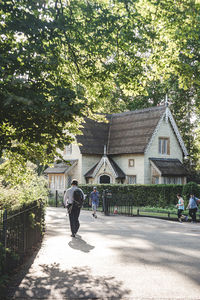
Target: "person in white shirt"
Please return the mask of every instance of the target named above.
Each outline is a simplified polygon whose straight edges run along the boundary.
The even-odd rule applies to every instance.
[[[71,183],[71,188],[67,189],[65,194],[64,197],[64,201],[65,207],[67,207],[69,214],[69,218],[71,230],[71,236],[74,238],[80,227],[79,218],[81,207],[77,206],[74,200],[74,191],[77,190],[81,191],[83,199],[84,199],[84,195],[83,191],[79,188],[78,187],[78,181],[75,179],[73,179]]]
[[[184,201],[181,195],[182,194],[177,194],[178,202],[176,205],[176,206],[178,209],[177,213],[179,222],[183,223],[182,222],[182,220],[188,221],[186,220],[188,220],[188,216],[183,215],[182,213],[184,210]]]

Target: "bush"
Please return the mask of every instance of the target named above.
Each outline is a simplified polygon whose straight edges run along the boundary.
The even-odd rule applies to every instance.
[[[6,153],[7,155],[3,162],[1,160],[0,169],[0,214],[5,208],[7,211],[7,215],[11,218],[8,218],[6,224],[7,243],[6,246],[3,237],[2,213],[0,216],[0,237],[2,244],[0,242],[0,290],[4,284],[9,273],[22,261],[24,254],[31,250],[33,246],[37,244],[41,238],[44,227],[44,207],[41,207],[41,203],[36,199],[41,199],[46,204],[48,195],[47,181],[42,176],[38,176],[35,170],[36,166],[29,162],[24,161],[22,157]]]
[[[41,198],[45,203],[48,198],[48,194],[47,181],[44,177],[38,176],[35,170],[36,166],[29,162],[18,161],[14,157],[13,160],[7,158],[0,166],[0,210],[5,208],[11,210],[15,209],[20,206],[24,203],[30,203],[35,200]]]
[[[199,198],[200,196],[200,188],[198,184],[194,182],[190,182],[188,183],[183,186],[183,190],[182,192],[185,202],[185,206],[187,202],[188,203],[190,196],[191,193],[195,195],[195,196]]]
[[[120,184],[122,185],[106,184],[102,184],[100,185],[96,185],[97,189],[100,193],[101,197],[104,190],[108,190],[112,193],[112,197],[113,201],[119,203],[123,203],[124,199],[129,199],[133,206],[137,206],[139,207],[144,206],[159,207],[166,208],[164,207],[174,206],[177,202],[176,195],[182,192],[183,185],[128,185]],[[93,189],[93,185],[79,185],[87,196],[86,199],[86,203],[90,194]],[[100,201],[100,205],[102,204],[102,196]]]

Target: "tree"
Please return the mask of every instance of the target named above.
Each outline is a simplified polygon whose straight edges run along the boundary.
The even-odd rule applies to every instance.
[[[77,82],[71,78],[74,75],[69,72],[72,65],[76,66],[76,57],[74,57],[73,46],[69,44],[69,49],[67,57],[63,54],[63,47],[62,38],[58,35],[63,33],[62,22],[57,17],[57,0],[54,8],[47,4],[50,1],[26,1],[22,0],[16,1],[0,1],[0,13],[2,21],[0,25],[0,53],[1,57],[0,64],[1,73],[0,88],[0,118],[1,122],[0,129],[1,140],[0,145],[0,154],[4,150],[9,149],[10,151],[19,153],[34,162],[52,160],[56,154],[56,149],[61,148],[72,140],[71,136],[66,134],[66,132],[71,133],[77,132],[77,128],[80,122],[80,118],[87,114],[89,107],[88,102]]]
[[[0,84],[0,117],[1,121],[0,132],[1,136],[0,153],[5,149],[9,149],[14,152],[20,153],[34,162],[52,160],[56,153],[56,148],[61,148],[71,141],[71,134],[76,133],[84,116],[93,117],[94,112],[116,112],[159,104],[163,99],[164,93],[176,90],[173,85],[174,77],[178,88],[183,93],[193,92],[192,103],[196,108],[199,104],[199,80],[198,76],[199,64],[199,17],[200,5],[197,1],[151,0],[98,0],[94,1],[76,0],[67,1],[63,0],[6,0],[0,2],[0,13],[2,21],[0,25],[0,53],[1,57],[0,66],[1,77]],[[187,110],[188,104],[187,95],[181,105]],[[178,106],[176,101],[173,107],[175,114]]]

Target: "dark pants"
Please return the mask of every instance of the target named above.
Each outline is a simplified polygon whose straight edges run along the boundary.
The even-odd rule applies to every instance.
[[[189,209],[189,214],[191,217],[193,222],[196,222],[196,216],[197,208],[192,208],[194,209]]]
[[[184,209],[178,209],[178,213],[177,211],[178,218],[181,218],[183,210]]]
[[[80,226],[79,220],[78,220],[80,213],[80,208],[75,205],[73,205],[72,208],[71,213],[69,215],[70,225],[72,234],[76,234],[77,233]]]

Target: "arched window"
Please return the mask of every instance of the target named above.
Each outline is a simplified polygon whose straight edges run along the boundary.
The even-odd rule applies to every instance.
[[[110,177],[107,175],[101,175],[100,178],[100,184],[110,184]]]

